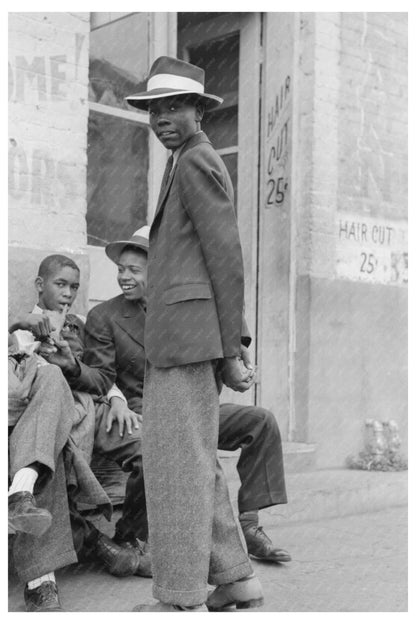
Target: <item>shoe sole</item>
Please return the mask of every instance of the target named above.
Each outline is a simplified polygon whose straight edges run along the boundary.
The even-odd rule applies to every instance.
[[[49,607],[39,608],[31,608],[25,610],[28,612],[62,612],[66,611],[62,608],[57,606],[55,606],[48,608]]]
[[[251,599],[246,601],[242,601],[232,602],[219,606],[214,607],[207,605],[208,611],[216,612],[223,611],[232,610],[234,606],[236,610],[240,610],[261,607],[264,603],[264,598],[259,598],[255,599]]]
[[[52,520],[51,514],[46,510],[43,512],[35,515],[31,514],[23,514],[14,516],[9,522],[9,531],[27,533],[31,534],[38,537],[44,534],[50,527]]]
[[[255,555],[249,554],[250,557],[258,561],[265,561],[277,563],[284,563],[289,562],[292,560],[290,556],[288,557],[283,556],[281,557],[260,557]]]
[[[153,576],[151,572],[147,572],[140,570],[136,570],[134,573],[135,576],[137,576],[145,578],[152,578]]]

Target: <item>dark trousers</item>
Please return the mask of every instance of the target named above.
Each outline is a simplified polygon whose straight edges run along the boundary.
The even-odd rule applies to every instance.
[[[96,412],[94,453],[101,455],[112,461],[116,462],[123,472],[129,473],[126,485],[126,490],[122,516],[116,524],[116,536],[124,541],[138,537],[143,540],[147,539],[148,531],[142,464],[142,435],[141,426],[130,435],[125,431],[122,438],[119,434],[117,423],[113,423],[110,433],[106,433],[106,417],[110,407],[105,403],[96,403]],[[76,552],[82,556],[86,556],[90,547],[94,546],[98,533],[93,523],[80,514],[75,502],[71,499],[70,504],[72,533]]]
[[[287,503],[281,436],[276,420],[271,412],[261,407],[255,406],[245,406],[233,404],[221,404],[220,409],[218,449],[232,451],[242,448],[237,467],[241,483],[238,495],[238,507],[240,513],[279,504]]]

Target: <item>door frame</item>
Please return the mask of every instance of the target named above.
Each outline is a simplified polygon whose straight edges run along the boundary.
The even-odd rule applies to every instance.
[[[231,149],[238,154],[238,219],[245,272],[245,315],[251,333],[252,341],[250,348],[250,355],[253,363],[257,363],[257,319],[258,261],[258,221],[259,199],[259,153],[260,119],[260,82],[262,57],[261,42],[261,12],[226,14],[212,18],[204,22],[205,38],[201,37],[201,29],[196,25],[191,25],[178,32],[178,57],[189,61],[189,49],[215,39],[225,38],[239,32],[239,82],[238,105],[238,146],[217,150],[220,155],[226,154]],[[242,394],[234,392],[227,388],[223,390],[220,401],[251,405],[256,403],[256,383],[252,389]]]

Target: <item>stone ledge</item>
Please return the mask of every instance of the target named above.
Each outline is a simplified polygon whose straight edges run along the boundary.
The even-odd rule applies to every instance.
[[[261,513],[261,521],[264,526],[272,526],[278,523],[292,523],[305,522],[378,510],[388,507],[406,505],[408,497],[407,485],[408,477],[407,471],[399,472],[376,472],[336,468],[294,472],[286,471],[286,486],[288,498],[288,505],[278,505],[265,509]],[[115,473],[112,465],[100,464],[99,472],[104,481],[113,504],[118,505],[123,502],[126,476],[123,472]],[[226,476],[234,509],[237,510],[237,496],[240,483],[236,468],[239,452],[228,452],[223,451],[219,453],[221,464]],[[304,449],[306,457],[313,453],[313,449]]]
[[[278,505],[265,509],[261,513],[261,521],[264,526],[275,526],[277,517],[279,523],[292,523],[307,522],[327,518],[339,517],[379,510],[383,508],[406,505],[408,501],[408,471],[398,472],[374,472],[339,468],[316,470],[311,472],[291,473],[286,473],[286,486],[288,498],[288,505]],[[238,473],[235,468],[226,458],[221,461],[227,476],[231,498],[235,507],[239,485]]]
[[[285,473],[294,472],[308,472],[314,469],[316,465],[316,445],[296,442],[283,442],[282,444],[284,460]],[[229,465],[231,466],[237,463],[241,450],[233,451],[218,450],[218,456],[223,463],[226,462],[225,468]]]

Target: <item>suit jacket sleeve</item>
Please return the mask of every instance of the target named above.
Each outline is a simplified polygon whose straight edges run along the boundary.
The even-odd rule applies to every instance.
[[[241,338],[241,342],[245,347],[249,347],[252,341],[251,336],[245,317],[243,313],[242,323]]]
[[[110,322],[105,315],[95,308],[88,313],[85,329],[85,349],[83,362],[78,361],[80,368],[80,373],[78,377],[70,381],[70,384],[73,389],[80,390],[97,395],[106,395],[109,390],[114,383],[116,378],[115,355],[115,346]]]
[[[238,230],[233,203],[232,189],[224,174],[217,153],[210,147],[204,150],[192,149],[180,156],[177,172],[181,201],[198,235],[216,303],[224,357],[238,356],[240,353],[244,288],[243,262]]]

